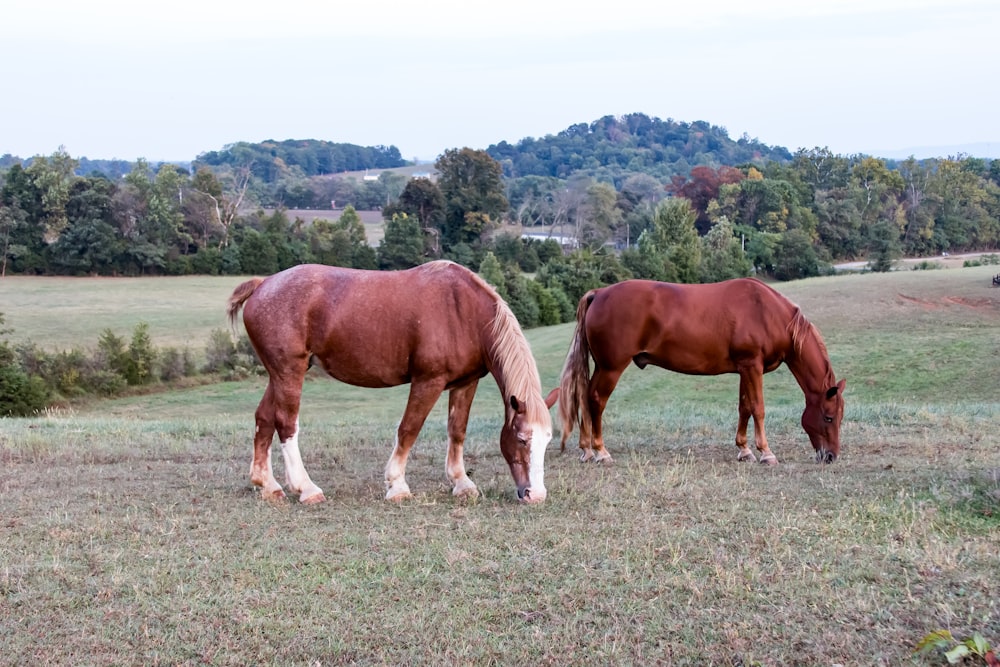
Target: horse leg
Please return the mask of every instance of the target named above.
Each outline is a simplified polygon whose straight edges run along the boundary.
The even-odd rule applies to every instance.
[[[749,451],[746,446],[746,422],[743,415],[745,410],[753,418],[755,446],[760,454],[759,462],[763,464],[774,465],[778,463],[778,459],[769,448],[765,432],[764,424],[765,408],[763,394],[763,368],[755,367],[740,369],[740,409],[741,415],[740,420],[743,430],[742,449]],[[737,436],[737,447],[741,446],[739,430]],[[740,456],[742,461],[744,456],[741,450]]]
[[[286,496],[274,476],[271,459],[271,449],[273,437],[275,432],[274,415],[273,390],[272,383],[269,381],[255,414],[255,421],[254,450],[250,474],[251,484],[262,488],[262,498],[269,500],[281,500]]]
[[[610,463],[614,460],[604,445],[602,420],[604,411],[609,398],[625,369],[607,370],[598,368],[591,379],[588,389],[588,402],[591,419],[591,432],[587,434],[587,429],[581,424],[581,438],[580,445],[583,450],[581,461],[605,462]],[[588,441],[592,443],[592,448],[583,446]],[[585,433],[591,437],[585,439]]]
[[[405,471],[408,455],[429,413],[444,389],[444,381],[425,382],[413,381],[411,386],[407,405],[397,431],[396,440],[393,451],[385,467],[386,500],[401,500],[411,496],[410,490],[405,480]]]
[[[285,464],[287,486],[294,493],[298,494],[300,502],[308,504],[323,502],[325,497],[321,489],[312,482],[303,464],[298,442],[299,430],[298,416],[300,403],[302,380],[306,369],[296,375],[290,374],[276,379],[273,374],[269,386],[271,399],[269,412],[271,417],[270,432],[277,432]],[[268,436],[268,449],[271,440]]]
[[[739,403],[738,407],[739,417],[736,435],[736,445],[738,449],[737,461],[742,462],[748,461],[753,463],[757,460],[755,456],[748,446],[747,428],[752,414],[752,407],[749,396],[748,382],[743,373],[740,374],[739,398]]]
[[[467,386],[452,389],[449,393],[448,428],[449,446],[446,461],[446,473],[453,486],[453,496],[477,497],[478,493],[476,486],[467,475],[464,464],[463,451],[469,414],[479,380],[475,380]]]

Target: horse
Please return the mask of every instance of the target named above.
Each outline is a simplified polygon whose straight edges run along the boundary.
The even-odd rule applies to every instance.
[[[560,379],[558,396],[562,426],[562,452],[575,424],[580,423],[581,461],[612,461],[603,439],[602,416],[610,396],[630,361],[641,369],[651,364],[668,370],[693,375],[736,373],[740,376],[737,436],[738,461],[756,461],[747,444],[747,427],[751,416],[754,421],[754,437],[761,463],[775,465],[778,461],[768,445],[764,427],[763,375],[785,363],[803,391],[806,403],[801,421],[820,462],[833,463],[840,453],[840,427],[843,415],[845,380],[836,380],[822,336],[795,304],[758,279],[742,278],[710,284],[675,284],[644,280],[629,280],[587,292],[578,303],[576,326]],[[591,376],[590,357],[595,365]]]
[[[444,468],[455,496],[475,497],[479,491],[465,472],[463,449],[469,415],[479,380],[489,373],[494,376],[504,402],[505,416],[500,435],[500,447],[515,482],[518,500],[535,504],[545,500],[544,451],[552,436],[552,423],[531,349],[512,311],[492,287],[472,271],[449,261],[435,261],[402,271],[368,271],[312,264],[298,265],[265,278],[256,277],[238,285],[228,299],[227,312],[234,329],[241,306],[246,332],[270,379],[255,414],[256,427],[250,478],[266,500],[286,497],[271,468],[271,443],[276,432],[285,462],[287,487],[305,504],[325,501],[324,493],[310,478],[300,457],[298,417],[303,379],[313,364],[333,378],[354,386],[380,388],[409,384],[408,402],[396,432],[395,445],[384,471],[387,500],[401,500],[412,495],[404,476],[408,455],[432,407],[444,391],[448,390],[448,449]]]

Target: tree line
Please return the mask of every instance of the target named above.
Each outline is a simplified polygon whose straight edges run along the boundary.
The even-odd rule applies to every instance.
[[[0,168],[0,273],[78,275],[264,274],[309,261],[365,268],[397,269],[444,256],[477,270],[488,253],[552,289],[565,263],[595,263],[606,275],[692,282],[754,273],[782,280],[820,274],[837,260],[871,259],[871,268],[885,271],[899,255],[926,256],[947,252],[996,249],[1000,240],[1000,162],[968,157],[893,162],[867,156],[840,156],[819,148],[764,160],[764,147],[745,138],[733,143],[717,128],[658,121],[634,115],[571,128],[555,137],[522,142],[536,158],[544,144],[548,156],[569,151],[598,168],[573,170],[563,179],[550,167],[520,176],[509,146],[444,151],[435,164],[433,178],[409,178],[386,169],[374,180],[328,175],[258,175],[259,162],[272,152],[271,167],[291,164],[289,144],[237,145],[187,168],[172,164],[151,165],[141,160],[119,179],[96,171],[80,177],[79,162],[63,151]],[[735,164],[699,164],[665,178],[632,169],[619,157],[611,173],[612,155],[655,150],[683,139],[696,159],[743,158],[737,148],[751,149],[752,161]],[[286,202],[316,204],[331,200],[344,207],[337,221],[288,219]],[[357,210],[382,210],[386,236],[376,248],[368,243]],[[508,238],[503,232],[524,227],[541,229],[550,242]],[[698,141],[717,152],[693,152]],[[578,289],[562,289],[572,302]]]

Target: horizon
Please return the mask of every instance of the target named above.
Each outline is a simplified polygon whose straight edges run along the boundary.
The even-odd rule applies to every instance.
[[[960,156],[993,160],[1000,159],[1000,142],[980,141],[961,145],[939,146],[919,146],[858,152],[849,154],[832,152],[836,155],[846,156],[856,154],[862,154],[886,160],[905,160],[912,156],[917,160],[955,158]],[[74,159],[86,159],[92,161],[122,161],[133,163],[141,159],[151,163],[190,164],[197,160],[198,156],[208,152],[225,150],[225,146],[200,151],[197,155],[186,159],[139,156],[133,158],[78,155],[67,149],[67,153]],[[257,144],[272,141],[276,142],[291,141],[324,141],[362,146],[354,142],[314,138],[291,137],[283,139],[271,138],[259,141],[240,140],[232,143],[242,143]],[[59,147],[48,154],[18,155],[8,151],[0,152],[0,156],[9,156],[22,160],[29,160],[35,157],[48,156],[57,151]],[[547,136],[556,135],[566,128],[537,137],[523,137],[515,141],[508,139],[500,139],[489,144],[494,145],[504,141],[514,145],[525,139],[541,139]],[[415,164],[434,164],[438,158],[407,158],[404,154],[402,159]],[[770,145],[771,148],[784,148],[794,153],[791,147]],[[456,146],[440,150],[438,157],[446,150],[465,147]],[[479,147],[467,147],[476,150],[486,150],[489,146]],[[814,148],[830,148],[817,143]],[[391,145],[384,143],[371,145]]]

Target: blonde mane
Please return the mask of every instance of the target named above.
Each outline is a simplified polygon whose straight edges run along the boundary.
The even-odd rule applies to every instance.
[[[475,272],[468,271],[473,280],[491,295],[494,300],[496,310],[491,328],[491,334],[493,341],[492,354],[503,378],[503,384],[506,392],[525,402],[526,416],[529,421],[547,426],[551,426],[551,416],[542,396],[540,376],[529,344],[516,317],[506,303],[493,287]]]

